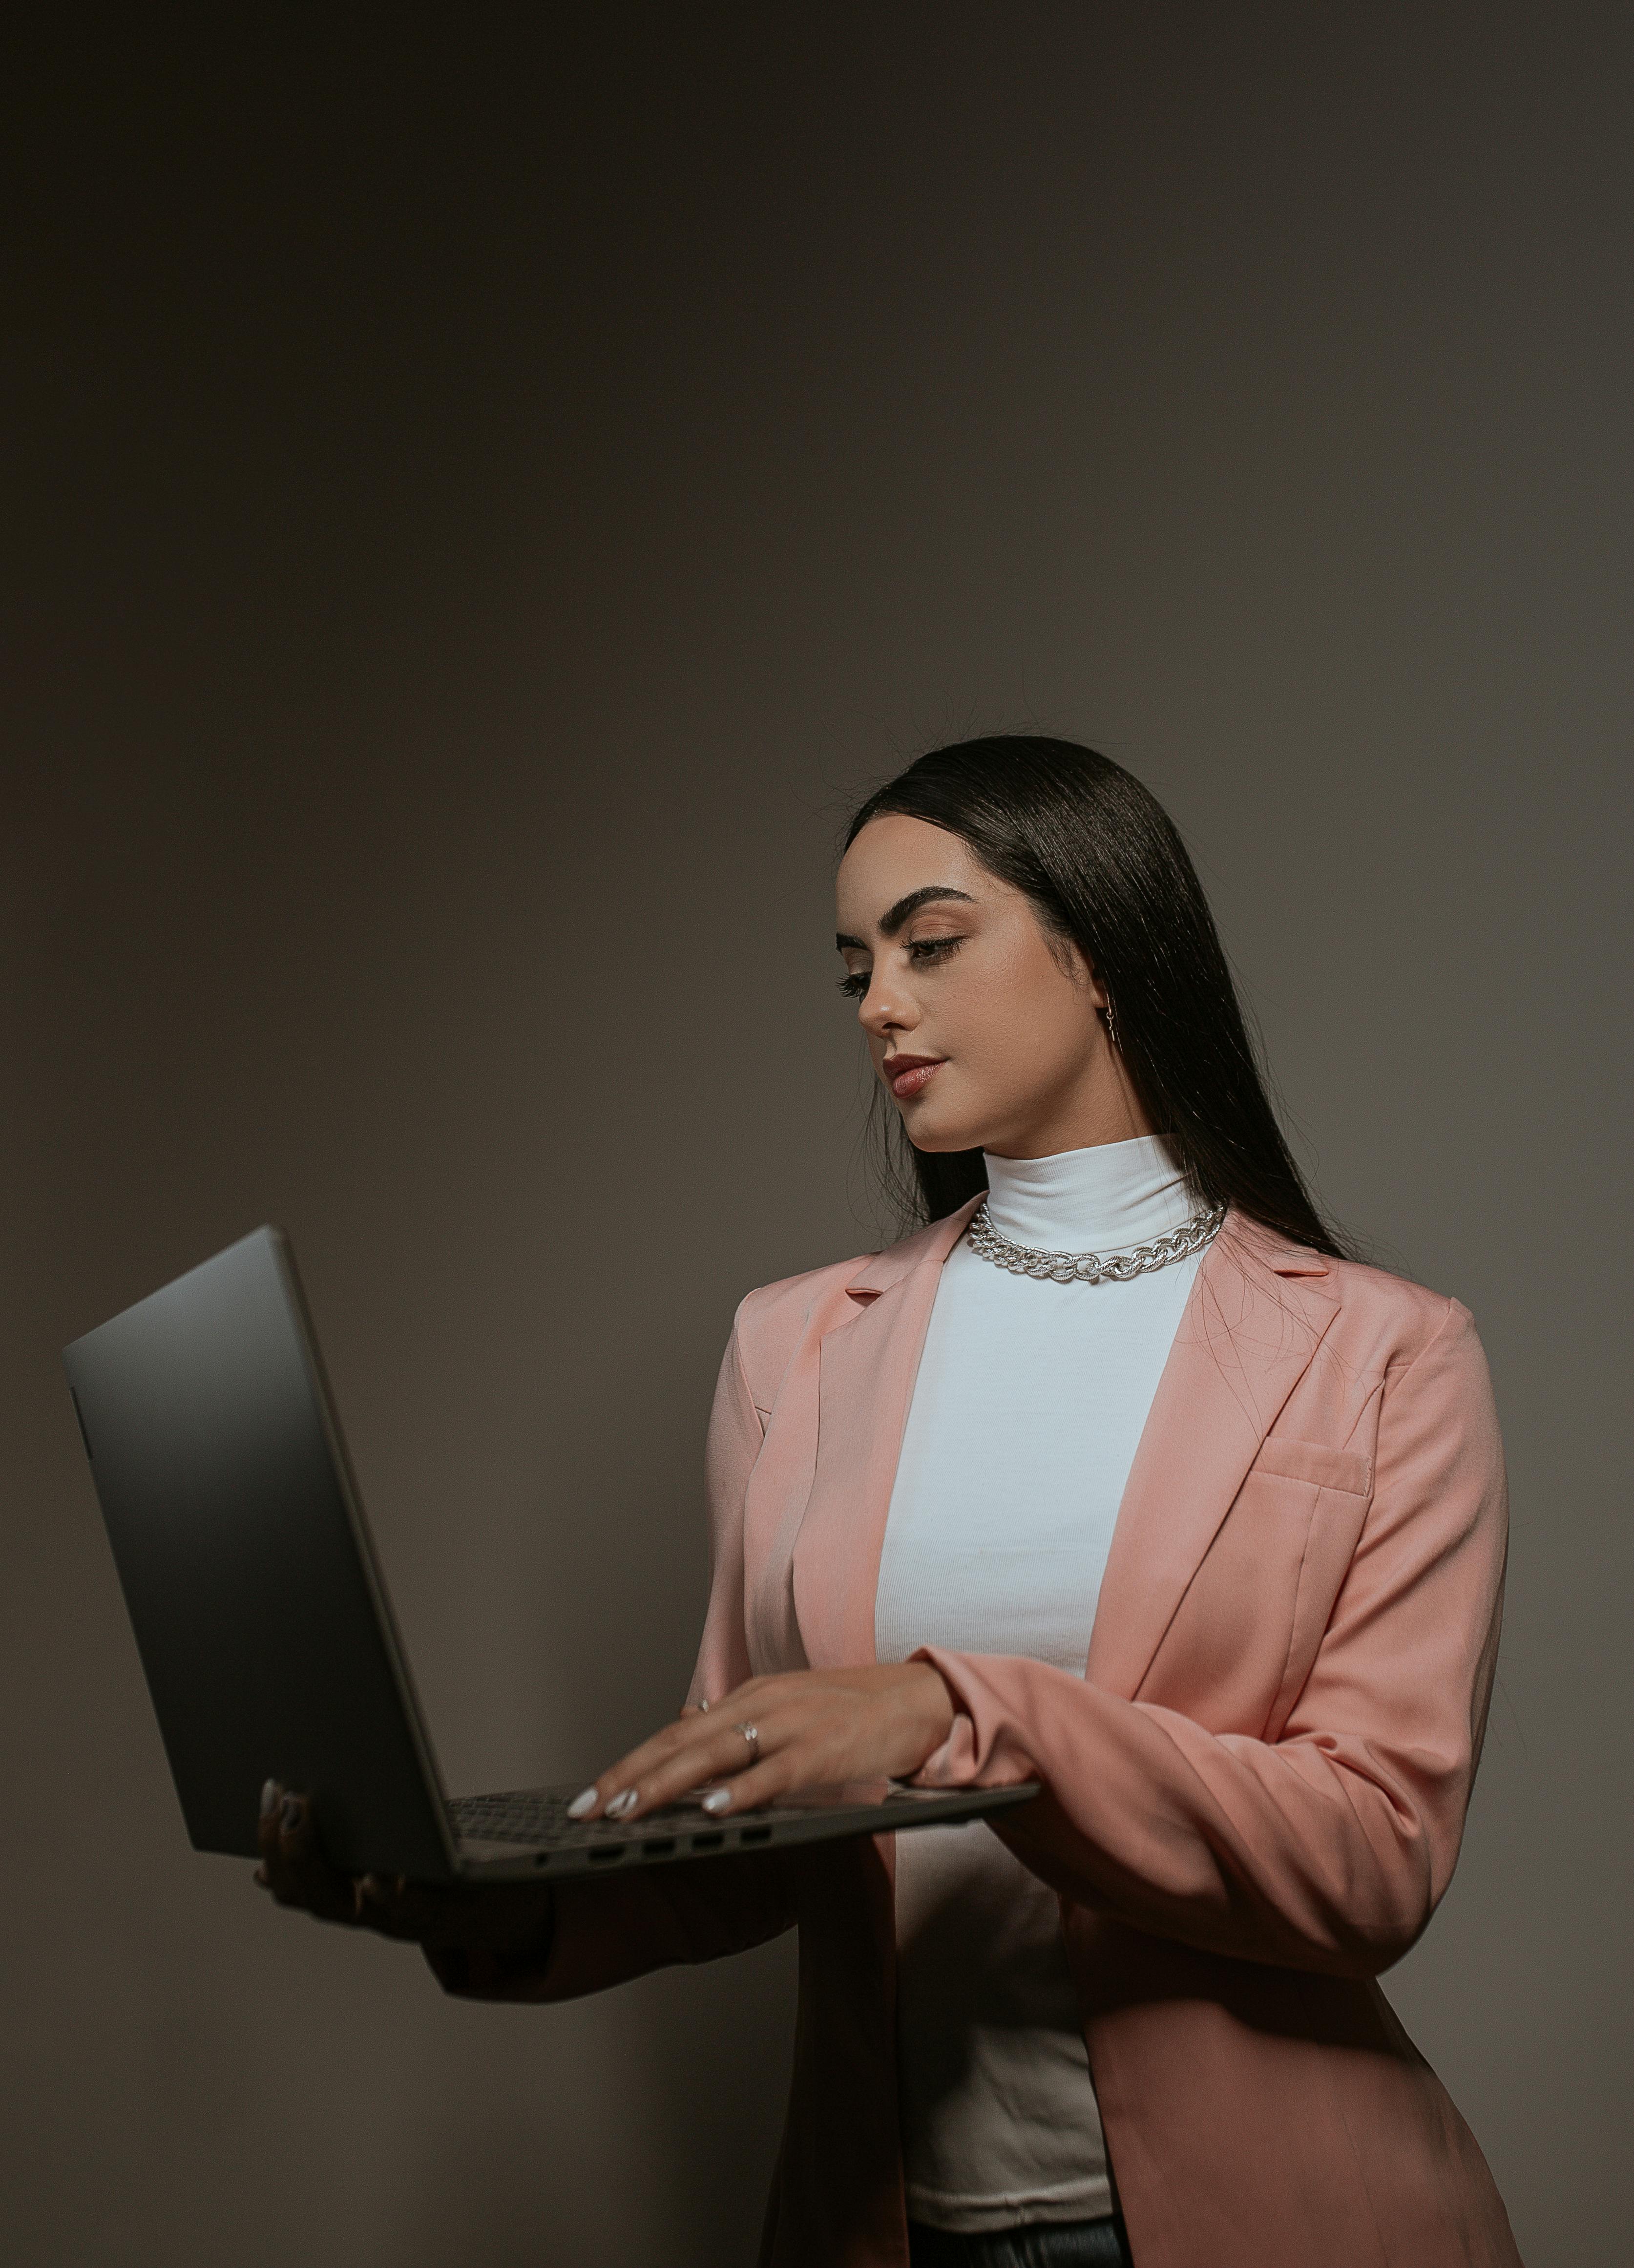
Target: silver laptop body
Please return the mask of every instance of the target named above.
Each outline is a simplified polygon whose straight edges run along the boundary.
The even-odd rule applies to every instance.
[[[309,1795],[327,1855],[341,1869],[434,1881],[475,1875],[576,1877],[774,1845],[968,1820],[1029,1799],[1036,1786],[919,1793],[884,1782],[823,1790],[718,1822],[694,1797],[625,1824],[566,1819],[573,1787],[540,1788],[449,1801],[445,1796],[352,1476],[287,1240],[264,1226],[75,1342],[63,1353],[95,1486],[188,1833],[198,1850],[254,1857],[259,1789],[268,1778]]]

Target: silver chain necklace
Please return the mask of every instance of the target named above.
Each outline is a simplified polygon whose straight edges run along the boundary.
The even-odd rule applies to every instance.
[[[966,1236],[972,1250],[980,1257],[1012,1273],[1056,1283],[1124,1281],[1190,1256],[1210,1245],[1223,1222],[1227,1208],[1222,1202],[1203,1209],[1178,1228],[1153,1241],[1123,1252],[1110,1254],[1050,1252],[1012,1242],[992,1227],[985,1197],[968,1226]]]

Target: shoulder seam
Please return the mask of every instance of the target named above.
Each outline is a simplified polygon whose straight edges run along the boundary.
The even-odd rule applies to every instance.
[[[1471,1321],[1468,1312],[1454,1299],[1446,1295],[1439,1295],[1445,1299],[1446,1311],[1438,1325],[1417,1351],[1404,1364],[1387,1366],[1387,1377],[1393,1370],[1398,1373],[1397,1383],[1404,1382],[1421,1361],[1439,1342],[1455,1322],[1468,1322]]]

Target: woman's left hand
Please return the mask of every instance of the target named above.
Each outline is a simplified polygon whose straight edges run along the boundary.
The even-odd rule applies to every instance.
[[[634,1818],[707,1783],[721,1782],[703,1801],[717,1815],[754,1808],[775,1797],[832,1784],[912,1775],[952,1731],[954,1712],[946,1685],[929,1663],[910,1662],[840,1670],[806,1671],[753,1679],[704,1710],[693,1707],[618,1762],[579,1797],[570,1810],[576,1817]]]

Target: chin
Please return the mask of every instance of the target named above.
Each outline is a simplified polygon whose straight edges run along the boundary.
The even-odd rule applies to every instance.
[[[904,1130],[914,1146],[922,1152],[937,1154],[953,1153],[983,1147],[982,1133],[968,1128],[948,1126],[945,1121],[939,1123],[933,1117],[927,1123],[914,1120],[905,1112],[902,1114]]]

